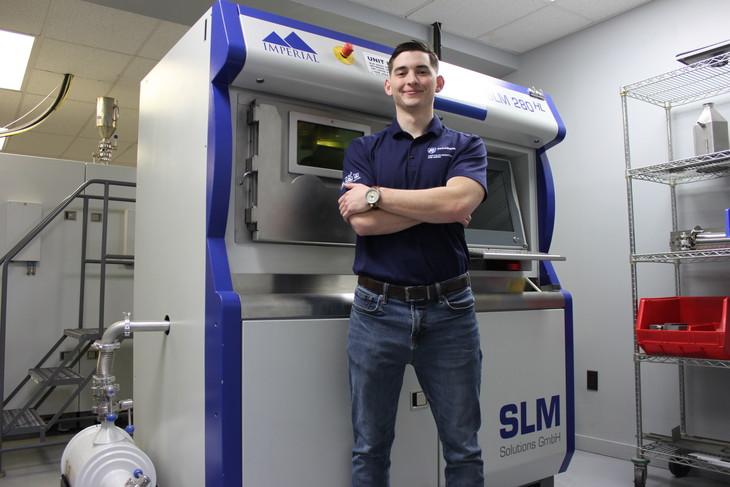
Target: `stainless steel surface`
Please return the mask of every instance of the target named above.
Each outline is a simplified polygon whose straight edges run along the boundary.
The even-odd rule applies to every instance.
[[[670,356],[650,355],[642,353],[637,353],[635,356],[636,360],[643,362],[657,363],[674,364],[680,363],[687,366],[706,367],[726,369],[730,369],[730,360],[718,360],[699,358]]]
[[[566,257],[555,254],[551,254],[536,252],[524,252],[512,250],[494,249],[484,249],[470,248],[469,251],[471,257],[481,257],[487,260],[516,260],[520,261],[524,260],[535,261],[565,261]]]
[[[648,262],[655,263],[689,263],[712,262],[717,262],[730,260],[730,249],[714,249],[710,250],[699,250],[670,252],[646,254],[634,254],[631,259],[634,263]]]
[[[677,232],[678,213],[676,188],[678,184],[730,176],[730,153],[727,146],[706,147],[710,153],[674,161],[671,111],[673,107],[730,91],[730,53],[726,53],[644,81],[625,86],[621,91],[629,224],[630,261],[633,315],[635,323],[638,304],[637,263],[644,262],[674,263],[675,294],[680,296],[682,288],[679,269],[680,263],[709,262],[730,260],[730,249],[696,249],[696,236]],[[705,461],[687,456],[686,445],[680,445],[678,440],[687,438],[687,412],[685,404],[685,366],[698,366],[730,368],[730,361],[723,361],[678,357],[649,356],[640,352],[634,330],[634,346],[637,458],[633,460],[637,466],[635,474],[646,473],[645,457],[651,456],[681,464],[730,474],[730,468],[720,468]],[[668,437],[661,438],[643,433],[643,419],[641,362],[672,363],[678,366],[680,424],[677,428],[677,437],[673,439]],[[637,255],[634,213],[633,179],[669,184],[673,235],[669,244],[680,251]],[[630,145],[627,96],[665,108],[667,162],[631,169]],[[714,238],[708,238],[707,245],[720,245]],[[635,477],[638,484],[644,486],[645,478]],[[699,120],[702,124],[713,118],[714,114],[706,120]],[[644,439],[655,441],[645,445]]]
[[[696,226],[692,229],[673,231],[670,235],[670,249],[675,252],[678,251],[712,249],[730,248],[730,237],[726,236],[724,229],[704,229],[700,226]]]
[[[669,436],[652,433],[647,433],[644,438],[652,442],[644,448],[643,452],[653,457],[697,468],[721,473],[730,474],[730,468],[704,461],[688,454],[697,452],[709,454],[720,457],[727,457],[730,450],[730,443],[704,438],[684,435],[677,440]]]
[[[118,349],[122,340],[130,337],[132,333],[157,331],[168,332],[171,325],[170,321],[152,322],[131,322],[129,313],[124,313],[124,319],[109,326],[104,332],[101,338],[94,343],[93,347],[100,352],[97,360],[96,373],[93,377],[93,383],[91,390],[94,401],[93,411],[97,414],[99,421],[104,423],[108,414],[117,414],[121,404],[115,402],[116,396],[120,386],[115,382],[115,378],[112,374],[114,357],[114,351]]]
[[[291,275],[239,274],[233,276],[234,289],[241,296],[242,306],[242,319],[247,320],[281,319],[286,318],[343,318],[349,316],[357,277],[350,275]],[[472,275],[472,287],[475,295],[477,312],[544,309],[564,309],[564,296],[559,292],[506,292],[510,285],[514,286],[514,279]],[[525,289],[523,281],[521,289]]]
[[[676,160],[672,160],[647,166],[635,168],[627,168],[627,174],[630,178],[668,184],[679,184],[714,179],[730,175],[730,150],[718,152]]]
[[[693,135],[695,154],[698,155],[707,154],[730,149],[730,143],[728,139],[728,123],[714,107],[714,103],[704,103],[702,112],[693,128]]]
[[[249,105],[248,114],[239,124],[239,130],[248,133],[238,135],[237,177],[239,182],[236,201],[236,241],[240,242],[249,238],[259,241],[324,245],[354,245],[356,235],[340,216],[337,203],[341,187],[341,177],[333,178],[291,173],[289,169],[288,112],[294,110],[364,124],[379,129],[386,124],[364,116],[360,119],[348,112],[325,113],[320,109],[303,107],[280,101],[266,101],[259,99]]]
[[[110,138],[116,130],[118,118],[119,110],[115,99],[111,97],[105,97],[101,96],[97,97],[96,120],[96,126],[100,137],[106,139]]]
[[[678,106],[725,93],[730,92],[730,53],[725,53],[642,81],[625,86],[623,90],[627,96],[656,105],[663,107],[667,104]]]
[[[115,99],[111,97],[101,97],[97,97],[96,124],[97,130],[101,138],[98,144],[97,149],[92,155],[93,162],[100,162],[108,165],[112,158],[112,152],[117,149],[118,138],[114,134],[116,130],[119,112],[119,108]]]
[[[632,178],[627,176],[631,170],[631,160],[627,95],[626,89],[622,89],[620,93],[622,113],[625,164],[627,175],[626,179],[628,216],[628,226],[630,250],[630,256],[634,255],[636,251],[633,185]],[[642,435],[643,428],[642,419],[641,372],[641,362],[634,358],[635,411],[636,439],[636,464],[642,464],[644,460],[642,453],[643,442]],[[630,259],[630,268],[632,299],[632,324],[636,321],[638,305],[637,272],[636,263]],[[639,348],[634,329],[634,354],[639,354]]]
[[[50,382],[53,385],[77,384],[83,381],[84,377],[80,376],[77,372],[70,368],[64,366],[57,374],[55,368],[35,368],[30,370],[29,373],[33,381],[39,384]]]

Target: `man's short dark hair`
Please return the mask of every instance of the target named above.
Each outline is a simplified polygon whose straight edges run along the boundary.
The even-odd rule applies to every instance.
[[[393,62],[397,56],[404,52],[413,51],[419,51],[428,54],[429,58],[429,63],[434,70],[438,73],[439,62],[438,58],[434,52],[427,45],[422,42],[414,40],[404,42],[396,46],[388,62],[389,73],[391,73],[393,69]]]

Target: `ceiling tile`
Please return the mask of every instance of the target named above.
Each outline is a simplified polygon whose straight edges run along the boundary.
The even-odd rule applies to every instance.
[[[157,26],[158,21],[151,18],[78,0],[53,0],[44,33],[47,37],[72,43],[85,45],[128,54],[135,54]]]
[[[132,58],[126,55],[51,39],[43,39],[38,54],[34,68],[59,73],[70,73],[84,78],[103,81],[115,81]]]
[[[609,1],[601,0],[556,0],[555,5],[578,14],[594,22],[599,22],[649,2],[650,0],[613,0]]]
[[[141,81],[159,61],[138,57],[134,57],[121,75],[121,79],[127,82],[133,82],[140,83]]]
[[[562,9],[558,7],[550,6],[539,10],[479,37],[480,40],[491,46],[518,53],[523,53],[537,47],[578,31],[590,25],[590,21],[579,15]]]
[[[145,43],[136,55],[143,57],[160,60],[191,27],[164,21],[161,21],[160,24],[149,39]]]
[[[0,127],[4,126],[15,120],[20,102],[22,96],[20,92],[5,90],[0,90]]]
[[[48,11],[50,0],[2,0],[0,3],[0,28],[6,30],[34,35],[40,34],[42,30],[44,20]]]
[[[437,21],[442,23],[442,29],[447,32],[458,34],[464,37],[477,37],[532,13],[546,6],[545,0],[493,0],[486,2],[482,0],[437,0],[407,16],[411,20],[425,24],[431,24]]]
[[[95,117],[95,104],[66,100],[37,128],[45,133],[51,134],[76,136],[90,118]],[[23,114],[31,110],[45,98],[39,95],[27,94],[23,96],[20,113]],[[51,100],[47,99],[25,120],[29,121],[41,114],[50,105]]]
[[[22,154],[34,156],[59,158],[73,140],[73,137],[67,136],[43,133],[35,129],[30,131],[10,138],[5,147],[4,152]]]
[[[75,139],[62,155],[62,158],[71,160],[91,162],[92,160],[92,153],[97,149],[98,139],[95,139],[79,137]]]
[[[75,76],[72,80],[67,99],[71,100],[95,103],[98,96],[105,96],[110,90],[113,84],[109,82],[99,81],[83,78],[79,76]],[[27,84],[24,91],[28,93],[40,95],[46,95],[59,86],[63,78],[62,74],[36,69],[34,69],[29,72]]]
[[[98,141],[100,136],[96,127],[95,123],[95,117],[88,120],[83,127],[82,131],[78,134],[79,137],[90,138],[94,139]]]
[[[139,108],[139,100],[140,90],[139,83],[129,81],[121,80],[108,92],[108,96],[116,98],[120,108],[131,108],[135,110]]]
[[[404,17],[415,10],[432,3],[435,0],[402,0],[395,2],[392,0],[350,0],[355,3],[359,4],[394,15]]]
[[[131,145],[127,150],[119,154],[112,159],[112,163],[116,164],[132,166],[136,166],[137,160],[137,143]]]

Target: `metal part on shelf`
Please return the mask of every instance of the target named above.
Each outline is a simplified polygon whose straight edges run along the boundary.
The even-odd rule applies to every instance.
[[[725,229],[705,229],[698,225],[691,229],[676,231],[670,233],[670,250],[675,251],[700,250],[709,250],[730,248],[730,237],[726,236]]]
[[[677,106],[725,93],[730,92],[730,53],[725,53],[698,62],[685,67],[632,84],[623,87],[622,93],[629,97],[663,107],[667,105]]]
[[[631,258],[631,263],[674,263],[678,264],[685,263],[717,262],[724,261],[730,261],[730,247],[723,249],[709,249],[671,252],[640,254],[633,254]]]
[[[666,184],[681,184],[730,176],[730,150],[717,152],[636,168],[628,169],[627,174],[630,178]]]
[[[642,353],[636,353],[635,356],[636,360],[643,362],[673,364],[682,364],[686,366],[692,366],[716,368],[730,369],[730,360],[717,360],[702,358],[654,355],[650,355]]]

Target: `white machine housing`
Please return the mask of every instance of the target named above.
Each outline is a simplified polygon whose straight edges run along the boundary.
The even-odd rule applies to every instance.
[[[320,239],[327,223],[314,219],[326,211],[297,214],[265,210],[262,204],[284,194],[268,183],[301,189],[323,208],[337,206],[325,193],[339,187],[339,181],[322,174],[298,174],[290,161],[291,113],[381,130],[393,115],[392,101],[382,92],[390,47],[219,0],[143,80],[141,90],[136,233],[135,314],[179,322],[169,337],[143,336],[135,340],[135,392],[139,443],[156,463],[160,485],[188,485],[266,487],[274,485],[320,486],[349,485],[352,436],[345,348],[349,310],[356,278],[352,274],[353,246],[335,239]],[[476,244],[472,272],[484,355],[482,444],[489,487],[519,486],[546,480],[567,467],[574,448],[571,297],[561,288],[550,263],[524,258],[515,269],[500,266],[497,257],[481,258],[492,246]],[[447,127],[482,135],[491,156],[509,163],[525,232],[524,252],[548,253],[554,215],[552,181],[545,151],[564,137],[565,129],[549,96],[442,62],[446,86],[434,105]],[[391,472],[393,486],[444,486],[443,463],[430,410],[422,404],[415,373],[408,367],[401,394]],[[353,46],[352,62],[343,61],[338,54],[346,42]]]

